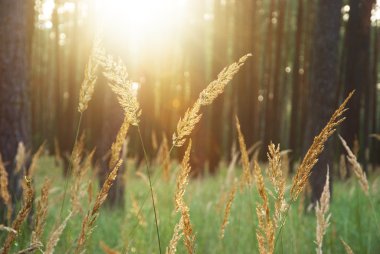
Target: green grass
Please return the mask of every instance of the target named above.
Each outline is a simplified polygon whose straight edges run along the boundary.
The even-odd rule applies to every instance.
[[[196,253],[257,253],[256,229],[257,219],[255,208],[258,199],[255,185],[252,190],[238,191],[232,207],[229,223],[226,228],[224,240],[219,239],[220,228],[224,213],[225,202],[220,203],[221,196],[229,191],[229,187],[225,186],[225,170],[221,170],[220,174],[214,177],[208,176],[201,179],[192,180],[186,190],[185,201],[189,205],[191,220],[196,236]],[[135,169],[130,167],[127,174],[126,205],[125,210],[119,209],[110,210],[106,207],[102,208],[96,227],[87,244],[87,253],[103,253],[98,244],[102,241],[116,250],[123,251],[127,240],[129,244],[129,253],[158,253],[154,217],[149,194],[149,186],[138,177],[134,175]],[[351,246],[355,253],[377,253],[380,249],[380,236],[374,219],[373,212],[367,197],[362,193],[354,178],[346,182],[335,181],[331,207],[331,223],[324,240],[324,253],[345,253],[339,238],[341,237]],[[298,203],[290,210],[287,221],[278,243],[276,253],[315,253],[315,217],[314,212],[308,213],[298,212]],[[167,246],[172,236],[174,225],[179,221],[179,216],[173,212],[174,202],[175,181],[174,176],[169,184],[161,181],[159,170],[152,169],[154,173],[153,179],[157,179],[154,184],[154,190],[157,197],[157,203],[160,233],[163,246]],[[38,198],[43,178],[48,175],[53,181],[50,198],[49,214],[43,240],[45,244],[48,235],[53,228],[59,216],[60,206],[62,199],[64,180],[61,176],[61,170],[55,166],[52,158],[45,157],[41,159],[37,175],[34,179]],[[83,215],[88,209],[87,196],[83,201],[83,214],[76,215],[70,221],[59,242],[55,253],[70,253],[80,232]],[[142,211],[143,215],[147,221],[147,227],[140,227],[136,217],[131,211],[131,193],[135,196],[140,205],[145,201]],[[30,230],[26,225],[15,243],[14,251],[27,247],[30,240]],[[380,199],[377,183],[372,194],[376,212],[380,213]],[[178,246],[178,253],[187,253],[181,240]],[[0,243],[4,241],[5,234],[1,231]],[[70,201],[64,211],[68,213]],[[240,176],[241,170],[237,170],[236,175]]]

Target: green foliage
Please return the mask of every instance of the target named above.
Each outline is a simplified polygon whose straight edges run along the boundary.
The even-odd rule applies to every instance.
[[[218,238],[226,200],[222,197],[228,194],[228,188],[225,184],[226,169],[222,169],[218,175],[214,177],[208,176],[190,181],[186,194],[186,199],[190,208],[193,227],[196,235],[196,253],[250,253],[257,248],[256,232],[257,220],[255,209],[258,198],[255,188],[237,192],[232,208],[225,236],[222,240]],[[154,216],[149,197],[148,186],[141,178],[135,175],[135,168],[129,167],[127,176],[126,205],[125,209],[111,210],[106,207],[102,208],[97,224],[92,235],[87,244],[87,253],[103,253],[100,247],[100,241],[114,249],[124,253],[127,242],[129,253],[155,253],[157,249]],[[344,249],[339,239],[341,237],[351,246],[355,253],[373,253],[380,248],[379,237],[368,200],[354,179],[335,183],[331,207],[332,218],[324,242],[324,253],[343,253]],[[299,213],[298,204],[291,207],[276,253],[313,253],[315,248],[315,211]],[[163,246],[167,246],[173,234],[173,229],[179,218],[174,212],[174,197],[175,185],[174,178],[168,183],[162,180],[161,171],[157,168],[153,168],[153,181],[157,201],[158,217]],[[46,175],[54,181],[50,196],[49,214],[43,237],[44,243],[57,221],[64,183],[60,169],[55,167],[52,158],[44,157],[41,161],[41,166],[35,178],[36,189],[39,190]],[[84,214],[76,214],[69,222],[59,242],[55,253],[62,253],[73,248],[80,230]],[[30,241],[30,231],[29,227],[24,227],[13,250],[25,249]],[[147,223],[146,227],[140,226],[137,217],[132,211],[131,194],[135,197]],[[380,202],[378,185],[379,181],[373,179],[373,201],[376,211],[380,211]],[[178,245],[178,253],[185,253],[186,251],[182,241]],[[86,197],[82,200],[84,213],[89,205]],[[0,242],[4,242],[4,237],[1,233]],[[68,212],[68,206],[64,211]]]

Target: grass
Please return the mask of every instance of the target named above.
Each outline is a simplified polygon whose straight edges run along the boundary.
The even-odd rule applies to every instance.
[[[228,224],[223,239],[219,239],[220,229],[224,215],[224,208],[228,198],[229,186],[225,186],[226,169],[222,167],[219,174],[215,177],[207,176],[201,179],[192,179],[187,188],[185,196],[186,202],[190,209],[192,225],[196,236],[196,253],[253,253],[258,249],[256,237],[257,217],[255,211],[256,204],[260,201],[255,187],[243,191],[238,190],[232,206]],[[106,207],[102,208],[94,231],[86,245],[87,253],[104,253],[100,247],[101,242],[121,252],[128,242],[128,253],[157,253],[156,230],[151,202],[146,202],[142,209],[142,216],[147,220],[147,227],[140,226],[137,217],[132,211],[131,194],[136,198],[140,206],[147,197],[148,186],[141,178],[136,176],[133,165],[129,164],[127,169],[126,208],[122,209],[111,210]],[[349,244],[355,253],[376,253],[380,248],[379,237],[369,202],[356,180],[352,178],[345,182],[335,181],[330,210],[332,215],[331,224],[327,231],[324,241],[324,253],[344,253],[344,248],[340,241],[340,237]],[[279,245],[275,253],[314,253],[316,246],[314,242],[316,221],[314,212],[306,213],[298,211],[298,202],[290,209],[287,221],[279,240]],[[179,220],[179,215],[174,213],[175,178],[171,177],[170,183],[163,181],[162,172],[152,166],[153,179],[158,179],[154,184],[155,193],[157,200],[158,220],[162,244],[167,246],[172,236],[174,226]],[[52,179],[52,185],[47,223],[42,239],[44,243],[57,222],[64,185],[64,180],[61,176],[61,169],[55,167],[53,157],[42,157],[34,179],[37,193],[39,191],[46,176]],[[87,197],[82,199],[83,213],[74,216],[70,220],[56,248],[56,253],[71,253],[75,246],[76,238],[79,234],[82,220],[88,206]],[[20,250],[26,248],[30,242],[30,229],[25,225],[12,251]],[[372,196],[376,211],[380,211],[379,180],[372,187]],[[178,244],[178,253],[187,253],[182,240]],[[5,234],[1,234],[0,239],[3,244]],[[175,174],[179,169],[178,165],[173,168]],[[67,215],[69,207],[63,209]],[[84,179],[83,183],[87,183],[88,179]],[[370,183],[376,178],[371,178]],[[240,175],[241,171],[235,174]]]
[[[239,142],[243,160],[244,174],[240,172],[241,178],[240,191],[232,204],[235,191],[235,186],[224,185],[226,176],[231,183],[231,170],[221,167],[217,176],[208,176],[193,180],[187,189],[186,197],[183,197],[188,180],[191,140],[180,167],[173,171],[166,169],[162,177],[161,165],[151,165],[146,153],[138,124],[141,113],[136,95],[133,91],[125,66],[120,60],[116,61],[101,50],[99,64],[104,65],[104,72],[124,111],[124,122],[111,149],[110,171],[106,180],[99,191],[90,191],[92,183],[97,183],[96,174],[87,172],[93,155],[89,155],[81,164],[83,140],[78,138],[81,120],[79,122],[69,169],[69,174],[73,170],[73,176],[65,179],[60,178],[60,169],[55,169],[52,160],[47,157],[43,162],[38,175],[32,178],[41,189],[41,176],[52,178],[54,188],[51,194],[51,209],[47,219],[46,232],[55,232],[48,237],[33,237],[29,247],[31,229],[19,227],[28,215],[32,203],[39,200],[33,198],[30,170],[24,181],[24,204],[12,226],[14,230],[9,233],[7,238],[1,236],[0,240],[6,243],[0,253],[8,254],[9,248],[20,249],[26,254],[25,248],[32,252],[45,245],[47,254],[53,253],[55,245],[58,253],[80,253],[84,250],[96,254],[101,249],[106,253],[149,253],[162,252],[161,245],[168,246],[170,240],[170,250],[168,254],[175,253],[177,248],[176,238],[183,237],[184,245],[178,245],[178,252],[195,253],[240,253],[251,252],[258,249],[260,253],[300,253],[311,252],[316,247],[314,241],[315,217],[306,215],[300,209],[296,209],[299,196],[304,194],[310,173],[324,148],[324,144],[344,119],[345,106],[354,92],[350,93],[315,139],[298,168],[289,188],[290,196],[288,202],[285,197],[287,179],[283,179],[279,146],[269,145],[268,164],[265,180],[259,165],[256,161],[254,167],[257,189],[261,202],[251,180],[251,172],[245,144],[238,120]],[[378,249],[378,232],[372,226],[378,227],[376,216],[377,204],[373,199],[375,193],[369,193],[368,183],[364,192],[368,201],[363,203],[360,196],[350,197],[340,210],[355,209],[352,218],[343,214],[342,218],[346,219],[344,226],[349,227],[344,236],[333,219],[330,227],[332,234],[325,239],[325,253],[339,252],[337,243],[344,239],[349,243],[349,232],[358,233],[360,241],[357,246],[351,246],[356,250],[369,253]],[[126,136],[129,125],[137,126],[142,147],[144,151],[147,177],[139,170],[139,179],[133,166],[127,166],[127,175],[122,179],[127,179],[126,207],[112,210],[103,209],[103,213],[99,213],[111,186],[116,179],[118,170],[123,160],[128,161],[127,157],[120,159],[123,141]],[[174,147],[180,147],[184,144],[201,117],[200,107],[209,105],[218,96],[250,55],[248,54],[221,71],[216,80],[210,83],[201,93],[194,106],[187,110],[184,117],[179,120],[176,131],[173,136],[172,148],[164,154],[165,160],[170,159],[170,153]],[[86,75],[83,87],[86,92],[81,93],[79,110],[80,120],[92,93],[94,83],[89,76],[96,75],[96,68],[92,69],[88,67],[90,75]],[[368,181],[354,155],[348,157],[351,166],[356,165],[355,172],[363,188],[363,180]],[[6,180],[6,173],[2,173],[1,197],[6,201],[4,193],[9,195]],[[65,203],[69,180],[75,181],[70,191],[71,205]],[[25,161],[24,156],[16,155],[17,164],[22,165]],[[147,189],[150,189],[151,205],[147,204]],[[176,225],[180,226],[172,238],[172,232]],[[158,251],[153,243],[156,235],[158,243]],[[39,209],[36,216],[38,220],[43,218]],[[273,191],[268,188],[267,179],[269,177]],[[174,211],[180,212],[180,221],[177,225],[178,216]],[[320,237],[318,253],[322,253]],[[0,173],[4,171],[4,165],[0,164]],[[351,208],[352,198],[360,203],[355,203]],[[341,191],[340,201],[346,193]],[[177,205],[174,210],[174,196]],[[218,238],[220,229],[223,236]],[[173,181],[177,174],[177,182]],[[367,210],[367,202],[371,208]],[[348,186],[343,186],[344,191]],[[372,214],[367,214],[370,209]],[[173,172],[170,178],[169,172]]]

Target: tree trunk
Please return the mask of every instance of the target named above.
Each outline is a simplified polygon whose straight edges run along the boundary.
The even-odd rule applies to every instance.
[[[187,42],[186,48],[191,52],[198,52],[195,54],[189,55],[189,67],[192,103],[194,103],[199,94],[208,84],[205,77],[205,62],[206,51],[204,46],[206,35],[206,30],[204,24],[197,21],[194,25],[194,34],[187,34]],[[192,170],[194,175],[198,175],[204,173],[206,168],[209,144],[207,139],[205,137],[208,130],[207,125],[209,114],[207,114],[211,107],[203,107],[201,110],[204,115],[193,131],[191,137],[193,140],[193,150],[194,152],[191,157]],[[196,0],[193,5],[197,13],[205,13],[205,3],[201,0]]]
[[[61,56],[61,52],[59,42],[59,38],[60,34],[59,25],[58,6],[56,5],[54,9],[52,17],[53,29],[55,34],[54,43],[55,59],[54,57],[55,62],[54,64],[55,70],[55,74],[54,78],[55,84],[54,92],[54,96],[55,116],[59,117],[53,124],[56,126],[55,131],[54,138],[60,138],[56,134],[60,135],[60,133],[66,126],[61,123],[58,119],[63,118],[62,103],[62,93],[61,70],[62,65]],[[59,140],[62,141],[62,139]],[[59,151],[54,151],[57,152]]]
[[[30,148],[30,103],[28,98],[31,36],[31,22],[33,15],[33,1],[13,0],[4,0],[0,2],[0,104],[0,153],[5,164],[9,179],[9,191],[14,204],[21,200],[21,182],[24,172],[15,173],[15,160],[14,160],[19,142],[23,142],[27,149]],[[0,200],[0,224],[5,223],[5,219],[6,209]]]
[[[227,52],[228,43],[226,39],[226,31],[220,28],[227,27],[229,19],[227,16],[227,10],[226,6],[217,1],[214,4],[214,16],[213,45],[212,74],[212,78],[216,77],[220,71],[228,61]],[[211,112],[212,112],[210,124],[211,124],[209,155],[208,155],[210,162],[210,168],[216,168],[223,153],[226,155],[224,139],[226,136],[224,132],[226,125],[223,125],[223,115],[221,112],[224,104],[230,102],[231,98],[227,98],[223,93],[211,106]],[[225,91],[227,94],[229,91]],[[226,138],[230,140],[230,137]]]
[[[268,124],[272,125],[271,132],[267,137],[267,141],[271,141],[276,144],[280,143],[281,131],[281,103],[284,96],[280,96],[280,92],[282,88],[282,74],[284,73],[283,62],[284,46],[284,38],[285,20],[287,0],[278,0],[278,10],[277,29],[276,40],[275,61],[273,91],[272,112],[270,112],[269,120]]]
[[[371,11],[374,0],[350,0],[350,4],[349,19],[347,24],[346,39],[346,51],[347,53],[345,65],[345,78],[344,95],[352,91],[352,90],[356,90],[356,94],[349,103],[350,114],[345,125],[343,125],[342,130],[343,137],[347,140],[348,145],[352,148],[355,138],[359,139],[366,147],[368,143],[368,135],[367,124],[365,123],[363,127],[363,132],[365,136],[361,137],[359,136],[360,126],[360,111],[363,103],[365,103],[365,108],[368,109],[367,102],[362,100],[366,98],[362,95],[368,92],[370,77],[369,63],[370,35],[370,23]],[[360,159],[363,158],[364,153],[361,153]]]
[[[73,14],[73,25],[71,33],[69,52],[69,61],[68,82],[66,91],[68,96],[64,96],[63,104],[63,110],[62,114],[59,119],[59,142],[64,161],[64,166],[63,173],[66,177],[69,172],[68,172],[70,156],[74,145],[75,135],[75,129],[78,123],[76,118],[78,99],[79,86],[77,76],[78,71],[77,69],[78,43],[79,45],[78,34],[78,22],[79,16],[78,5],[79,1],[75,0],[75,10]]]
[[[259,140],[258,129],[258,103],[259,79],[259,65],[256,60],[252,59],[245,64],[244,69],[236,77],[233,82],[234,84],[231,90],[235,91],[235,98],[238,110],[237,114],[240,120],[243,134],[248,148],[250,147]],[[232,37],[237,39],[235,47],[236,51],[234,60],[247,53],[253,53],[255,56],[259,50],[258,13],[258,5],[256,0],[252,0],[248,1],[238,1],[235,3],[241,11],[235,14],[236,19],[241,22],[236,22],[235,28],[237,36]],[[228,125],[234,127],[235,125],[235,117],[232,113],[229,117]],[[231,138],[236,135],[236,130],[232,128],[234,134],[229,137]],[[229,147],[231,150],[232,144]]]
[[[379,37],[379,30],[380,30],[378,26],[377,25],[374,29],[373,34],[373,49],[372,72],[372,78],[371,83],[372,91],[371,89],[372,97],[372,128],[374,133],[378,133],[377,114],[378,99],[377,98],[377,87],[378,79],[377,75],[380,44]],[[371,153],[371,160],[374,165],[374,167],[379,164],[380,160],[379,156],[380,152],[379,147],[380,149],[379,141],[372,139],[372,148],[370,149]]]
[[[313,53],[312,66],[312,70],[309,93],[308,117],[305,141],[305,148],[308,148],[313,141],[314,137],[319,133],[328,121],[336,107],[336,97],[338,76],[337,74],[339,58],[338,50],[339,34],[341,15],[340,11],[341,9],[342,1],[319,0],[317,14],[318,22],[315,23]],[[317,164],[313,169],[310,178],[310,182],[312,189],[312,202],[319,200],[321,194],[325,183],[327,168],[329,164],[331,173],[333,165],[332,156],[333,149],[331,139],[326,144],[324,152],[321,155]]]
[[[274,127],[272,121],[274,103],[273,84],[273,45],[274,25],[271,19],[275,18],[275,0],[271,0],[267,20],[267,32],[265,42],[265,55],[263,63],[263,88],[266,94],[264,102],[265,102],[265,119],[264,142],[264,148],[261,154],[261,159],[264,160],[266,159],[266,149],[273,136],[272,135]]]
[[[299,144],[300,139],[299,135],[300,121],[300,112],[299,108],[301,99],[300,98],[301,75],[299,71],[301,64],[301,56],[302,48],[301,50],[302,41],[303,29],[304,19],[303,21],[304,0],[298,0],[297,21],[297,29],[295,37],[295,46],[293,66],[292,94],[291,99],[292,104],[291,109],[290,124],[289,147],[292,151],[294,159],[299,157]]]

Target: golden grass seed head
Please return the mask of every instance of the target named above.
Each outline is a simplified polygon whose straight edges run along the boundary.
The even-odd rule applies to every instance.
[[[340,239],[344,247],[346,254],[354,254],[354,253],[351,247],[341,238]]]
[[[363,191],[366,195],[369,195],[369,186],[367,178],[365,173],[358,161],[356,157],[349,147],[344,139],[339,135],[340,140],[348,155],[347,154],[347,159],[349,163],[351,166],[351,168],[359,182],[360,185]]]
[[[329,168],[327,171],[326,180],[320,200],[317,202],[315,210],[316,212],[317,221],[316,226],[316,242],[317,246],[316,250],[317,254],[322,254],[323,238],[329,225],[329,221],[331,216],[329,213],[330,197],[330,191],[329,172]]]
[[[26,150],[25,146],[23,142],[19,142],[18,145],[17,152],[15,158],[16,165],[15,168],[15,172],[20,172],[20,171],[24,165],[26,160]]]
[[[200,94],[194,105],[189,109],[188,108],[183,118],[180,119],[177,125],[176,131],[173,135],[173,146],[181,147],[185,143],[187,135],[188,137],[195,127],[195,126],[200,120],[202,116],[199,111],[202,106],[210,105],[219,95],[223,93],[225,87],[232,79],[239,70],[244,64],[247,59],[252,55],[248,54],[239,59],[239,61],[234,63],[229,66],[225,68],[218,74],[217,79],[211,82]]]
[[[8,189],[8,174],[5,167],[1,154],[0,155],[0,196],[4,202],[7,208],[7,218],[8,222],[10,222],[13,210],[12,201],[12,199]]]
[[[56,246],[57,245],[64,230],[70,218],[71,218],[73,214],[74,213],[70,211],[68,215],[58,227],[54,230],[50,236],[48,241],[46,245],[45,254],[53,254]]]
[[[239,145],[241,153],[242,160],[243,166],[243,174],[241,180],[241,187],[245,186],[246,185],[251,186],[252,184],[252,177],[250,168],[250,164],[247,150],[243,134],[242,133],[239,120],[237,116],[235,116],[236,123],[236,127],[238,134]]]
[[[35,220],[35,225],[34,229],[32,233],[32,243],[39,243],[45,226],[48,209],[48,197],[51,184],[51,180],[47,178],[45,178],[41,191],[40,198],[37,204],[37,210]]]
[[[335,131],[337,126],[345,119],[342,115],[346,110],[346,106],[348,102],[353,95],[354,92],[351,92],[348,96],[334,113],[326,125],[319,134],[315,137],[313,142],[306,154],[297,170],[292,182],[291,191],[291,200],[295,201],[306,185],[307,181],[312,169],[317,162],[320,155],[324,149],[324,144],[328,139]]]
[[[23,205],[12,223],[12,227],[11,228],[18,232],[21,228],[22,223],[25,221],[31,209],[32,209],[34,193],[31,183],[31,180],[26,177],[25,176],[25,180],[23,182]],[[4,242],[2,253],[8,253],[12,245],[16,238],[17,234],[16,235],[13,231],[9,231],[7,237]]]
[[[232,206],[232,204],[234,200],[237,189],[237,182],[235,182],[232,187],[230,191],[228,200],[226,204],[223,221],[222,224],[220,232],[220,239],[223,239],[224,237],[225,229],[228,223],[228,221]]]
[[[116,164],[120,158],[121,150],[122,152],[123,145],[125,142],[128,130],[130,125],[127,117],[125,117],[121,126],[117,134],[116,139],[114,142],[111,147],[111,156],[109,164],[110,169],[111,168],[115,167]]]
[[[191,168],[189,163],[190,159],[190,153],[192,144],[191,139],[187,148],[181,164],[181,168],[179,172],[178,173],[176,182],[175,203],[175,210],[178,212],[184,204],[183,198],[184,196],[185,190],[189,180],[188,179]]]

